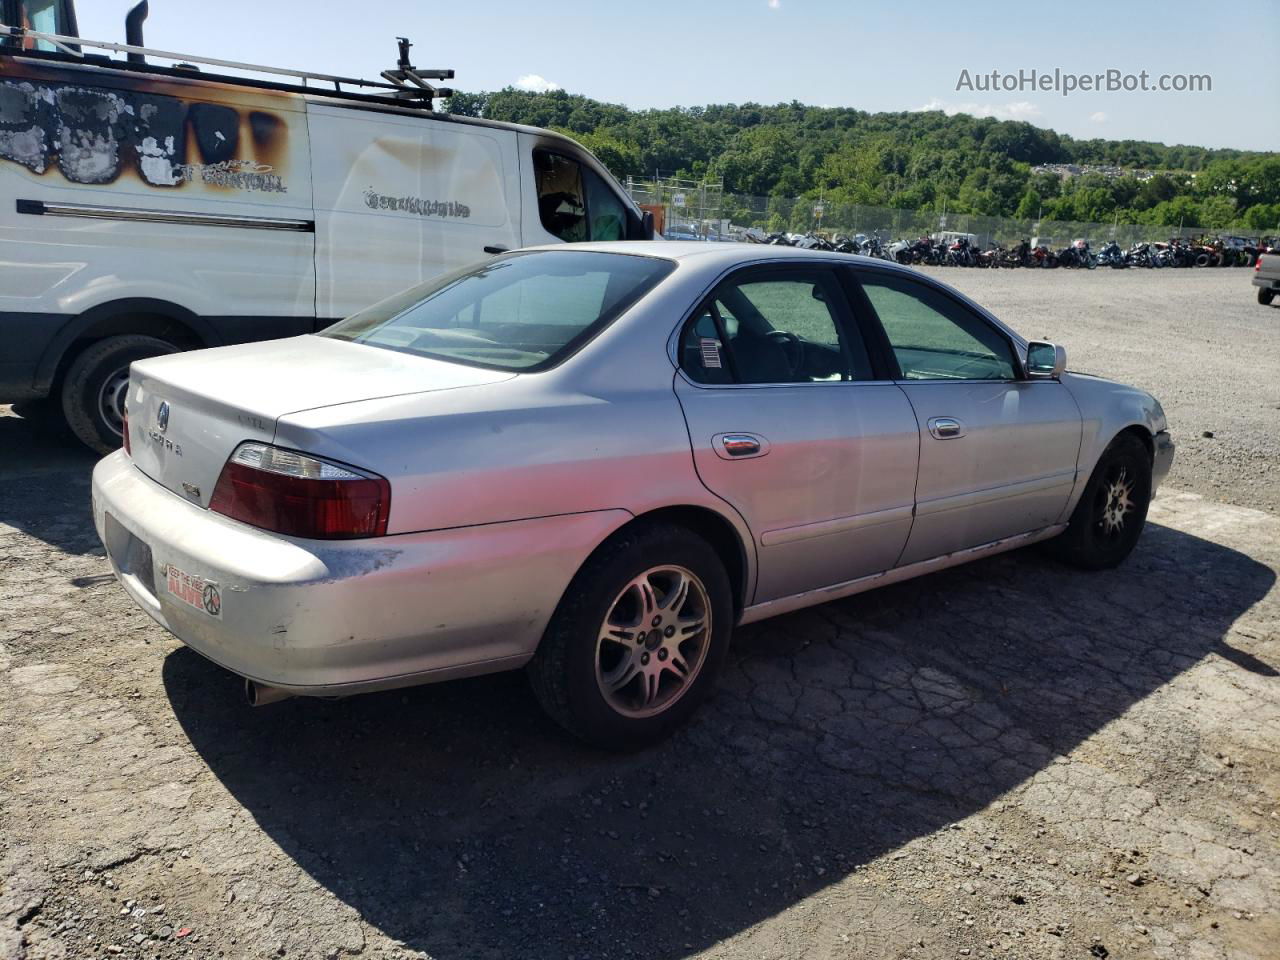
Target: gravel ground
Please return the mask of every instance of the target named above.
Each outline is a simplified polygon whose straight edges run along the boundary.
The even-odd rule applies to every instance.
[[[1280,517],[1275,517],[1277,448],[1262,426],[1277,421],[1276,313],[1253,304],[1241,274],[1070,274],[945,272],[1025,332],[1061,338],[1080,368],[1129,378],[1162,396],[1180,441],[1179,462],[1133,558],[1117,572],[1091,575],[1062,568],[1034,550],[1011,554],[742,629],[719,695],[669,744],[633,757],[604,756],[567,741],[542,717],[516,673],[338,702],[290,701],[256,711],[240,706],[235,679],[181,647],[130,603],[112,579],[88,518],[89,457],[33,422],[0,414],[0,957],[247,958],[285,957],[608,958],[1168,958],[1241,960],[1276,955],[1280,897]],[[1233,358],[1248,357],[1250,376],[1230,377]]]

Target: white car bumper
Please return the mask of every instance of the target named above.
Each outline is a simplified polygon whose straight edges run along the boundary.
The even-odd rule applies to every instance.
[[[93,517],[116,576],[133,599],[166,629],[203,656],[244,677],[299,694],[341,695],[521,667],[534,650],[567,585],[589,553],[630,516],[625,510],[602,511],[353,541],[312,541],[287,538],[242,524],[190,503],[147,478],[122,451],[104,458],[93,471]]]

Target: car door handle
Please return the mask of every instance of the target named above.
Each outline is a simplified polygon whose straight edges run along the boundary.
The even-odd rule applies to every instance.
[[[483,247],[483,251],[486,253],[495,255],[507,252],[509,252],[509,248],[501,245],[487,245]]]
[[[726,433],[716,435],[712,440],[714,452],[722,459],[744,459],[762,456],[768,453],[769,447],[768,443],[763,437],[745,433]]]
[[[950,417],[935,417],[928,421],[929,430],[932,436],[940,440],[956,438],[964,436],[964,428],[960,420]]]

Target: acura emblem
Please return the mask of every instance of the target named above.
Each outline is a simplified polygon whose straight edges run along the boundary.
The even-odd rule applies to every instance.
[[[170,408],[167,401],[162,401],[158,409],[156,423],[160,432],[166,432],[169,420]]]

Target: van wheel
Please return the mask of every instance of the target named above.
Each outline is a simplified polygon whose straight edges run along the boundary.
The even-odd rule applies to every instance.
[[[1151,493],[1151,458],[1141,440],[1126,432],[1114,439],[1100,458],[1070,519],[1068,529],[1052,543],[1054,552],[1063,560],[1084,569],[1096,570],[1113,568],[1125,560],[1135,546],[1145,524]]]
[[[1274,298],[1275,294],[1273,290],[1266,288],[1259,288],[1257,296],[1258,301],[1260,304],[1265,306],[1270,305]]]
[[[124,404],[129,380],[129,368],[132,361],[178,352],[177,345],[146,335],[124,335],[106,338],[91,345],[77,356],[69,368],[62,387],[62,407],[67,423],[78,438],[89,447],[102,454],[109,453],[121,446]]]
[[[686,721],[714,686],[726,654],[732,629],[733,605],[729,579],[715,550],[704,540],[679,526],[660,524],[624,532],[595,553],[573,579],[527,669],[535,696],[550,716],[578,738],[610,750],[632,750],[660,741]]]

